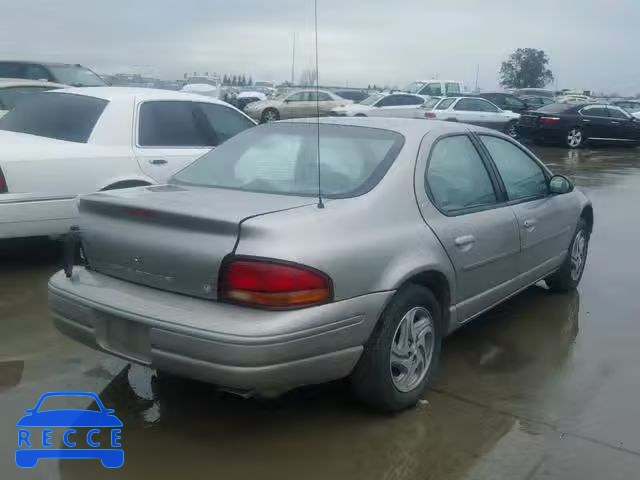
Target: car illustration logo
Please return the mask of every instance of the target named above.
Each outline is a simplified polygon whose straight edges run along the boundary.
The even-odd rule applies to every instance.
[[[15,452],[15,464],[21,468],[34,468],[40,459],[100,459],[103,466],[107,468],[120,468],[124,462],[124,452],[120,444],[122,422],[113,414],[114,410],[106,409],[95,393],[78,391],[62,391],[58,392],[49,392],[42,395],[34,408],[25,410],[26,414],[15,424],[18,428],[18,447]],[[100,411],[78,409],[57,409],[40,411],[43,401],[48,398],[62,396],[91,397]],[[54,429],[63,431],[60,438],[66,448],[53,448]],[[108,443],[98,437],[102,430],[110,430]],[[85,434],[75,428],[90,428]],[[83,448],[85,443],[89,448]]]
[[[133,259],[134,264],[138,266],[140,266],[144,264],[142,257],[138,256],[135,256]]]

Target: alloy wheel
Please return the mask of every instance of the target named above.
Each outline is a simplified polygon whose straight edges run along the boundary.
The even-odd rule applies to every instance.
[[[409,392],[416,388],[422,381],[427,373],[431,364],[435,342],[435,338],[432,317],[428,310],[423,307],[414,307],[405,314],[397,326],[392,342],[390,360],[390,370],[393,383],[396,389],[402,392]]]
[[[579,278],[585,265],[587,241],[585,231],[581,229],[575,236],[570,255],[571,268],[570,270],[571,276],[574,281]]]
[[[276,112],[272,110],[267,110],[269,111],[264,112],[263,117],[265,122],[268,122],[277,121],[278,119]]]
[[[569,147],[575,148],[581,145],[583,139],[581,130],[578,128],[573,128],[569,130],[567,137],[567,143]]]
[[[517,136],[517,131],[516,124],[515,122],[511,122],[508,126],[506,132],[506,134],[512,138],[516,138]]]

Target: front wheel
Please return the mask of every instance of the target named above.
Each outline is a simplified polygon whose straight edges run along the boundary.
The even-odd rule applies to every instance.
[[[441,329],[441,308],[431,291],[418,285],[407,285],[398,291],[385,310],[365,347],[364,352],[350,379],[354,392],[361,402],[370,407],[385,412],[396,412],[415,405],[432,379],[439,360],[443,333]]]
[[[512,121],[507,124],[507,125],[505,129],[505,134],[506,134],[512,138],[517,138],[518,134],[517,133],[517,126],[516,128],[517,123],[516,121]]]
[[[262,117],[262,122],[265,123],[276,121],[280,119],[280,116],[278,111],[272,108],[268,108],[263,112]]]
[[[545,280],[551,290],[556,291],[564,292],[575,289],[578,285],[582,276],[586,262],[588,250],[589,236],[588,224],[584,218],[580,218],[565,260],[560,269]]]
[[[584,135],[582,131],[579,127],[572,127],[567,133],[565,142],[568,148],[578,148],[582,146],[584,142]]]

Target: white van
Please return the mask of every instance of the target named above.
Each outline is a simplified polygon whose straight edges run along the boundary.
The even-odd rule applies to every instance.
[[[442,80],[433,79],[429,80],[416,80],[407,87],[407,91],[410,93],[426,96],[436,96],[459,95],[464,93],[465,91],[463,82],[454,80]]]

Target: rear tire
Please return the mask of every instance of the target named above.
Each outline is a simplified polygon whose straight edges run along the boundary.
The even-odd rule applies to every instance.
[[[409,284],[398,291],[385,309],[365,347],[363,354],[350,378],[352,388],[357,398],[365,405],[381,412],[397,412],[414,406],[421,397],[426,386],[431,382],[438,365],[443,335],[441,321],[442,316],[441,308],[432,292],[428,289],[417,285]]]
[[[579,221],[571,243],[565,260],[561,267],[553,274],[546,279],[547,284],[552,291],[565,292],[575,289],[578,285],[583,274],[588,252],[589,234],[588,223],[582,216]]]
[[[516,129],[517,121],[510,121],[506,126],[504,132],[505,134],[514,139],[518,137],[517,128]]]
[[[584,134],[580,127],[573,127],[568,130],[565,139],[565,144],[567,147],[572,149],[579,148],[583,145],[585,141]]]

